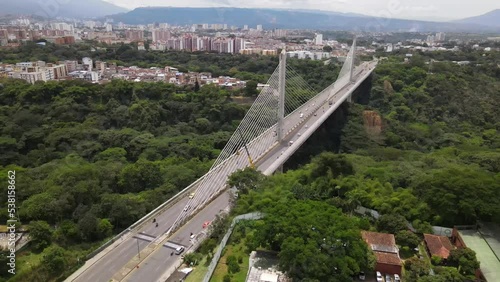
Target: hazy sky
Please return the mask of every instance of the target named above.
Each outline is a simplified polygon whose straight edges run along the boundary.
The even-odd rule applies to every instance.
[[[256,8],[280,8],[303,9],[314,9],[358,13],[369,15],[396,18],[421,19],[428,20],[440,20],[458,19],[482,14],[495,9],[500,9],[500,0],[380,0],[104,0],[117,5],[131,9],[138,7],[151,6],[199,7],[233,7]]]

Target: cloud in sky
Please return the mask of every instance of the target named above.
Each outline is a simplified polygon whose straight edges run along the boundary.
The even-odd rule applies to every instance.
[[[104,0],[117,5],[131,9],[138,7],[155,6],[192,7],[230,7],[253,8],[308,9],[312,9],[333,11],[349,13],[359,13],[369,15],[384,15],[393,18],[428,19],[430,18],[457,19],[479,15],[495,9],[500,9],[500,0],[459,0],[420,0],[417,2],[414,0],[185,0],[181,1],[167,0]]]

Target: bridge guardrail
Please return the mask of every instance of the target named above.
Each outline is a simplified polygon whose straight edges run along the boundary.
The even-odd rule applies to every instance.
[[[116,241],[126,234],[141,226],[153,217],[153,215],[157,215],[161,210],[171,206],[178,202],[184,196],[197,184],[207,175],[205,174],[187,187],[182,190],[175,195],[171,198],[144,216],[129,227],[121,232],[105,243],[88,255],[87,254],[86,260],[90,259]]]

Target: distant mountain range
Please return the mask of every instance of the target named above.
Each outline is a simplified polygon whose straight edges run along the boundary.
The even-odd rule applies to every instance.
[[[486,26],[490,26],[497,27],[499,32],[500,30],[500,9],[497,9],[482,15],[459,20],[457,22],[465,24],[477,24]]]
[[[101,17],[114,14],[127,12],[129,10],[126,9],[101,0],[87,0],[51,1],[29,0],[0,0],[0,15],[14,14],[31,15],[36,15],[48,18],[64,17],[65,18],[92,18]],[[64,4],[59,4],[60,2]]]
[[[52,1],[30,0],[0,0],[0,15],[15,14],[36,15],[51,18],[61,17],[70,18],[102,18],[108,15],[117,22],[123,22],[127,24],[144,24],[165,22],[175,25],[184,25],[209,23],[221,23],[240,27],[244,25],[255,26],[261,24],[267,29],[274,28],[303,29],[333,29],[371,31],[379,31],[383,32],[392,31],[463,31],[467,32],[486,31],[500,31],[500,9],[478,16],[451,22],[437,22],[413,20],[379,18],[358,14],[302,9],[267,9],[245,8],[190,8],[168,7],[147,7],[137,8],[131,11],[101,0],[88,0],[82,1],[78,0]],[[66,4],[57,4],[61,2]]]
[[[274,28],[303,29],[332,29],[374,31],[467,31],[494,31],[496,26],[484,26],[480,20],[473,23],[467,22],[433,22],[412,20],[377,18],[355,14],[347,14],[327,11],[303,10],[265,9],[235,8],[189,8],[167,7],[144,7],[135,9],[129,12],[112,16],[115,22],[123,22],[127,24],[144,24],[165,22],[175,25],[184,25],[210,23],[222,23],[239,26],[247,25],[254,27],[259,24],[263,25],[265,29]]]

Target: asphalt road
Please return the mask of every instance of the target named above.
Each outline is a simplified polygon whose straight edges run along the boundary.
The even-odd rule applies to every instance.
[[[171,242],[185,246],[186,246],[186,249],[192,245],[190,238],[190,233],[199,234],[203,229],[203,224],[207,221],[212,221],[215,217],[215,215],[220,213],[220,211],[228,206],[229,202],[229,194],[224,192],[187,223],[176,232],[169,240]],[[172,255],[173,249],[163,246],[149,256],[145,262],[141,263],[140,268],[135,270],[132,274],[127,277],[125,281],[142,282],[157,281],[167,269],[171,267],[179,257],[178,255]]]
[[[83,282],[107,282],[126,264],[138,253],[138,247],[141,251],[151,242],[145,239],[152,240],[167,232],[187,204],[192,208],[204,203],[208,195],[214,187],[224,185],[226,180],[216,177],[207,191],[197,191],[194,199],[184,198],[156,217],[159,226],[157,227],[152,222],[143,226],[138,232],[142,233],[140,239],[129,237],[122,243],[112,250],[96,263],[85,271],[74,281]],[[289,146],[288,141],[297,139],[300,133],[304,131],[306,124],[310,124],[317,120],[323,113],[322,107],[327,107],[329,103],[325,100],[324,104],[317,104],[313,101],[309,101],[305,106],[304,117],[300,119],[300,111],[287,118],[285,125],[285,131],[291,130],[292,126],[302,120],[299,126],[288,134],[281,143],[265,154],[257,163],[258,170],[264,171],[274,163]],[[141,267],[129,275],[126,280],[135,282],[139,281],[143,282],[157,281],[167,269],[171,267],[180,256],[175,255],[171,256],[172,248],[162,247],[147,258],[145,262],[141,263]],[[169,241],[189,247],[191,243],[189,237],[191,232],[196,234],[202,231],[202,226],[204,222],[213,220],[218,213],[228,205],[229,197],[227,193],[223,193],[188,222],[171,237]],[[239,167],[246,167],[248,163],[246,153],[229,160]],[[251,154],[263,151],[257,145],[249,146]],[[312,115],[316,107],[317,116]],[[323,99],[318,98],[318,103]]]
[[[113,276],[118,271],[138,253],[137,242],[139,242],[139,249],[141,250],[147,246],[150,242],[143,240],[129,237],[95,264],[89,268],[74,281],[83,282],[93,281],[97,282],[101,281],[106,282],[110,280]],[[175,204],[169,209],[165,211],[156,218],[160,226],[156,228],[154,223],[146,224],[139,232],[156,237],[166,232],[170,227],[179,213],[184,207],[188,200],[187,196]]]

